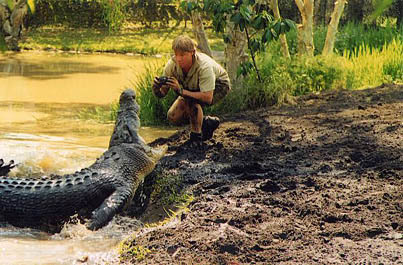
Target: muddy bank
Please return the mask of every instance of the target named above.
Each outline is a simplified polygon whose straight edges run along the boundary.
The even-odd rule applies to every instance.
[[[403,264],[403,85],[385,85],[376,88],[359,91],[333,91],[318,95],[309,95],[298,99],[296,105],[248,112],[229,117],[222,117],[223,121],[212,140],[208,141],[203,151],[188,151],[181,146],[186,139],[188,132],[184,130],[169,138],[158,139],[154,144],[168,143],[169,147],[168,155],[161,160],[157,169],[165,174],[179,175],[183,177],[183,187],[190,190],[196,199],[189,205],[189,211],[178,216],[176,221],[160,228],[141,230],[131,244],[151,250],[139,264],[349,264],[364,263]]]

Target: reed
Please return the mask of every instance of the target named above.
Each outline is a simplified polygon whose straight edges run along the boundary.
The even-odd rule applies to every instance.
[[[361,45],[352,51],[348,50],[344,51],[344,60],[343,67],[346,73],[346,88],[351,89],[357,89],[370,86],[375,86],[385,82],[403,82],[403,41],[397,39],[388,44],[385,44],[382,49],[374,49],[367,45]]]
[[[154,78],[158,76],[162,75],[163,69],[164,64],[165,66],[166,61],[158,65],[155,63],[146,65],[145,70],[145,74],[138,76],[133,84],[137,93],[137,101],[140,106],[140,118],[143,125],[168,125],[166,115],[168,110],[176,98],[176,94],[171,90],[169,92],[164,98],[160,99],[155,96],[152,91],[152,86]]]

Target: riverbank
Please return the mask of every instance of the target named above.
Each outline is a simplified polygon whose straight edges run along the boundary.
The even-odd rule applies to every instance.
[[[225,117],[214,138],[207,143],[203,151],[186,150],[181,146],[187,138],[188,131],[182,130],[171,137],[157,139],[152,145],[169,144],[168,153],[157,166],[156,171],[167,175],[182,176],[184,189],[193,194],[194,198],[187,209],[167,224],[151,229],[145,228],[136,233],[129,245],[131,251],[122,254],[122,263],[151,264],[330,264],[368,263],[403,264],[403,85],[384,85],[376,88],[357,91],[338,90],[317,95],[313,94],[298,98],[295,105],[253,111]]]
[[[111,32],[106,29],[80,28],[71,28],[64,26],[45,26],[29,29],[19,44],[21,50],[61,51],[79,53],[112,53],[136,55],[147,55],[149,56],[163,54],[170,54],[172,49],[171,46],[173,39],[180,34],[185,34],[192,35],[192,27],[181,25],[171,27],[151,29],[134,25],[128,25],[120,31]],[[224,51],[224,43],[220,35],[213,32],[210,27],[205,30],[208,33],[210,46],[213,50]]]

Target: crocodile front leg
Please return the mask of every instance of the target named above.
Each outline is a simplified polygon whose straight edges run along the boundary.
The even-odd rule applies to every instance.
[[[104,201],[98,208],[93,211],[90,219],[85,226],[90,230],[97,230],[105,225],[119,212],[130,202],[133,196],[133,193],[130,187],[121,187],[115,191],[107,198]]]

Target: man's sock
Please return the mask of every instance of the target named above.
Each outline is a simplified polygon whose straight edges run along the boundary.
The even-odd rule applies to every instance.
[[[190,133],[190,139],[188,139],[192,142],[201,142],[202,140],[202,135],[201,133],[191,132]]]

